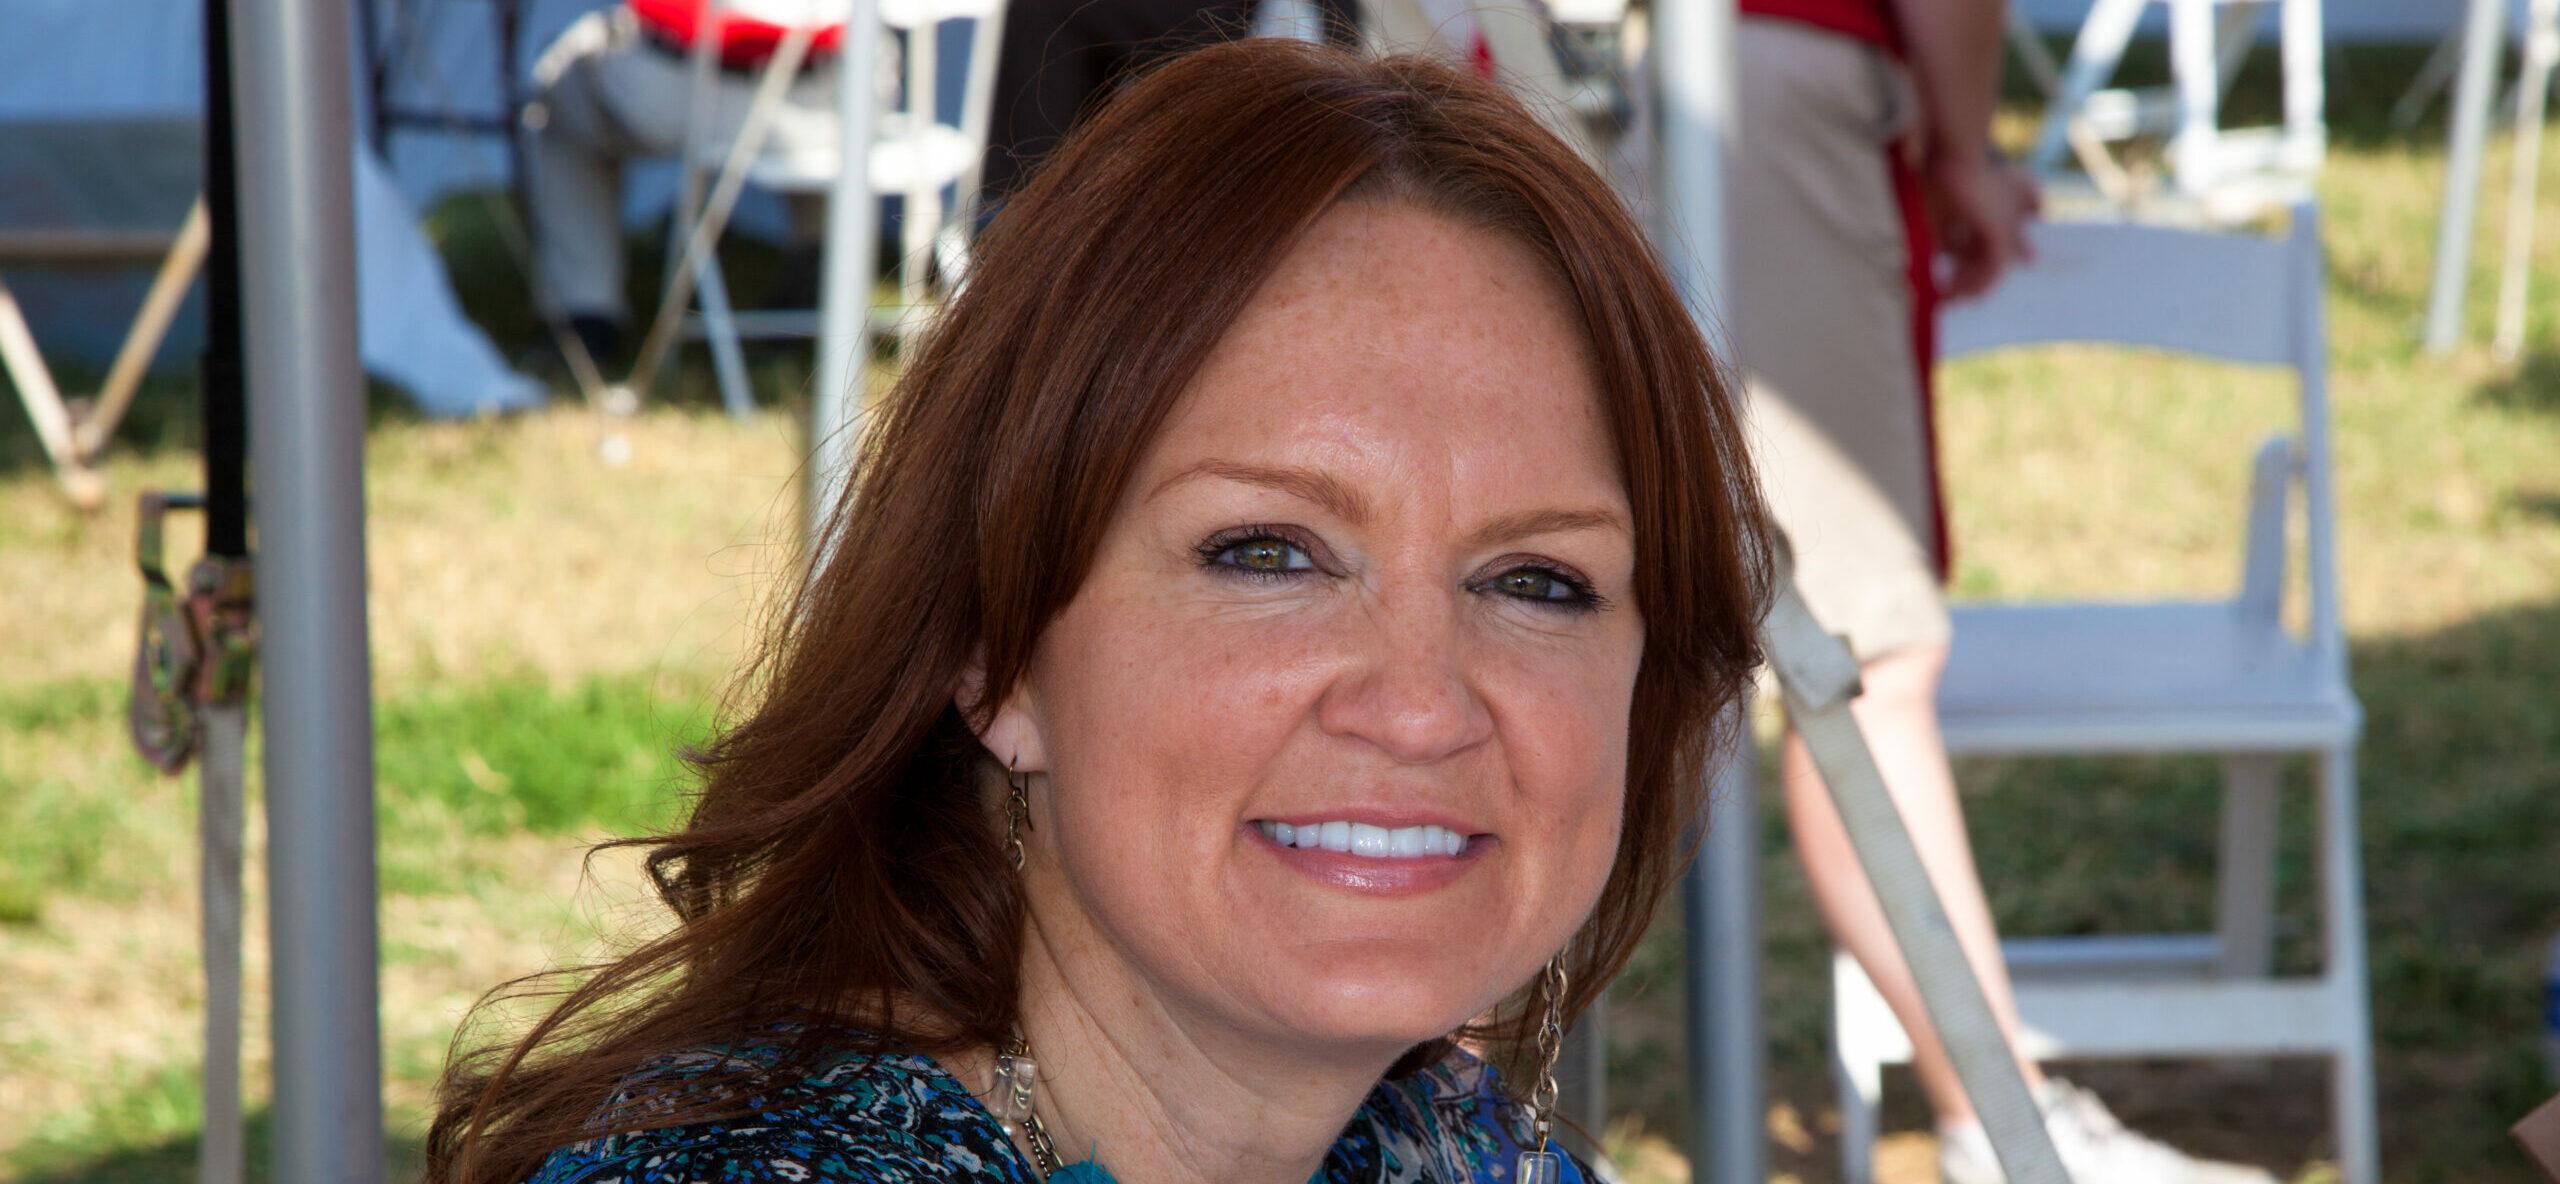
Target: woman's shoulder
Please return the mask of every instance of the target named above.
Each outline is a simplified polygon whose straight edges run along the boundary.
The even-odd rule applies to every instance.
[[[1518,1157],[1532,1139],[1531,1117],[1492,1065],[1461,1048],[1409,1075],[1385,1081],[1371,1094],[1318,1177],[1318,1184],[1376,1180],[1396,1184],[1469,1184],[1511,1180]],[[1598,1177],[1559,1146],[1568,1166],[1564,1184],[1583,1184]]]
[[[781,1063],[774,1047],[751,1046],[672,1054],[626,1081],[607,1107],[619,1131],[555,1150],[526,1184],[968,1184],[1029,1184],[999,1127],[961,1083],[927,1056],[892,1054],[837,1054],[783,1075],[779,1083],[747,1100],[747,1112],[736,1117],[629,1130],[686,1103],[688,1083],[749,1070],[773,1072]]]

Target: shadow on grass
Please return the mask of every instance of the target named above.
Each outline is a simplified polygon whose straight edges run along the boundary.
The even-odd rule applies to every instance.
[[[2560,351],[2542,349],[2527,353],[2508,375],[2481,385],[2477,390],[2477,397],[2486,404],[2508,410],[2560,415]]]
[[[2487,614],[2438,631],[2356,641],[2352,676],[2369,718],[2359,757],[2367,928],[2384,1160],[2395,1183],[2525,1184],[2538,1178],[2507,1142],[2503,1128],[2555,1090],[2535,1052],[2541,963],[2560,913],[2560,878],[2551,872],[2560,823],[2560,637],[2560,600]],[[1967,761],[1960,768],[1970,832],[2002,930],[2013,935],[2156,932],[2210,928],[2219,771],[2209,758]],[[2097,1090],[2129,1125],[2198,1153],[2259,1164],[2293,1180],[2334,1158],[2324,1061],[2071,1063],[2064,1072]],[[1813,914],[1764,770],[1764,923],[1774,1142],[1771,1162],[1810,1184],[1839,1179],[1836,1110],[1826,1068],[1829,942]],[[1612,995],[1612,1098],[1652,1133],[1678,1141],[1688,1122],[1679,1043],[1682,1026],[1678,915],[1667,912]],[[2279,969],[2307,973],[2320,958],[2307,762],[2288,770],[2279,871]],[[1887,1131],[1924,1131],[1930,1121],[1907,1071],[1888,1076]],[[1932,1179],[1916,1147],[1888,1154],[1882,1180]]]
[[[22,1184],[192,1184],[196,1180],[201,1144],[200,1133],[190,1132],[154,1144],[119,1149],[92,1159],[36,1167],[15,1178]],[[245,1180],[260,1181],[271,1179],[273,1120],[271,1112],[262,1108],[246,1116]],[[386,1184],[417,1179],[423,1166],[423,1142],[415,1137],[393,1136],[385,1140],[381,1178]]]

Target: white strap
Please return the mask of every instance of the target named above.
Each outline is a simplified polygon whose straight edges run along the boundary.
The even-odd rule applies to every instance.
[[[243,787],[247,706],[245,696],[240,701],[202,709],[203,747],[198,765],[200,780],[202,950],[207,982],[203,1071],[204,1124],[199,1147],[198,1184],[242,1184],[245,1154],[241,1093],[241,1000],[244,824]]]
[[[2067,1174],[1951,923],[1849,709],[1860,689],[1858,664],[1846,646],[1814,618],[1785,571],[1760,636],[1788,705],[1792,723],[1807,744],[1922,996],[1924,1005],[2008,1177],[2015,1184],[2068,1184]]]

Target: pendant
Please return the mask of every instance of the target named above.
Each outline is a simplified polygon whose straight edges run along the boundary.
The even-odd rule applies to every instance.
[[[1010,1138],[1019,1136],[1021,1126],[1032,1116],[1033,1087],[1037,1076],[1036,1062],[1026,1054],[1008,1052],[997,1057],[995,1090],[989,1107],[1005,1134]]]
[[[1552,1151],[1524,1151],[1518,1158],[1512,1184],[1563,1184],[1566,1178],[1562,1157]]]

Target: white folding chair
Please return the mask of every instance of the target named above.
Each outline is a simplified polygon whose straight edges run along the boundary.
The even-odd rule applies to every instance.
[[[103,502],[107,487],[94,464],[137,394],[146,371],[210,249],[207,216],[200,196],[173,237],[150,233],[24,231],[0,233],[0,263],[25,262],[40,266],[119,266],[159,260],[156,275],[85,415],[75,417],[73,404],[65,399],[10,289],[0,281],[0,371],[16,389],[46,455],[68,495],[81,509],[94,509]]]
[[[1004,7],[1002,0],[883,0],[878,9],[883,26],[903,36],[900,69],[882,75],[900,81],[901,103],[884,99],[879,135],[870,150],[868,175],[877,194],[902,196],[901,244],[895,265],[901,298],[897,308],[882,310],[876,328],[895,333],[918,311],[931,307],[931,275],[937,268],[945,285],[956,283],[966,263],[967,228],[993,110],[995,69]],[[751,404],[739,342],[748,338],[811,338],[817,333],[817,310],[762,310],[742,313],[732,308],[715,258],[706,256],[698,277],[701,311],[686,327],[709,343],[725,405],[736,415]],[[759,152],[746,175],[753,184],[776,194],[816,198],[830,193],[842,164],[835,150]],[[963,100],[956,122],[943,121],[935,113],[941,25],[961,19],[973,22]],[[713,167],[719,163],[697,152],[690,159]],[[945,202],[943,193],[956,187],[956,201]]]
[[[2130,176],[2117,164],[2107,145],[2145,135],[2168,133],[2170,162],[2176,193],[2201,205],[2208,217],[2229,222],[2308,198],[2310,178],[2326,153],[2320,0],[2094,0],[2046,111],[2029,164],[2041,174],[2054,175],[2068,156],[2075,157],[2106,196],[2121,206],[2134,199]],[[2220,101],[2248,55],[2266,7],[2278,9],[2283,77],[2283,123],[2274,128],[2226,129],[2220,126]],[[2168,8],[2172,83],[2160,88],[2106,88],[2146,12],[2155,4]]]
[[[2232,598],[2192,602],[1987,604],[1956,608],[1952,652],[1938,701],[1946,744],[1952,754],[2216,754],[2226,766],[2215,933],[2006,941],[2029,1056],[2056,1058],[2326,1056],[2332,1060],[2336,1133],[2345,1184],[2378,1184],[2354,763],[2362,713],[2349,683],[2339,611],[2325,366],[2323,271],[2314,206],[2303,204],[2282,239],[2121,224],[2049,225],[2037,232],[2038,258],[1981,302],[1949,310],[1942,327],[1948,356],[2057,341],[2116,344],[2294,370],[2299,389],[2297,430],[2264,442],[2254,455],[2240,587]],[[2324,966],[2315,977],[2274,977],[2271,957],[2279,772],[2288,754],[2309,754],[2315,763]],[[1834,954],[1834,1044],[1848,1180],[1868,1181],[1883,1066],[1911,1058],[1910,1041],[1854,960]],[[2309,614],[2299,631],[2286,624],[2287,524],[2298,508]]]

